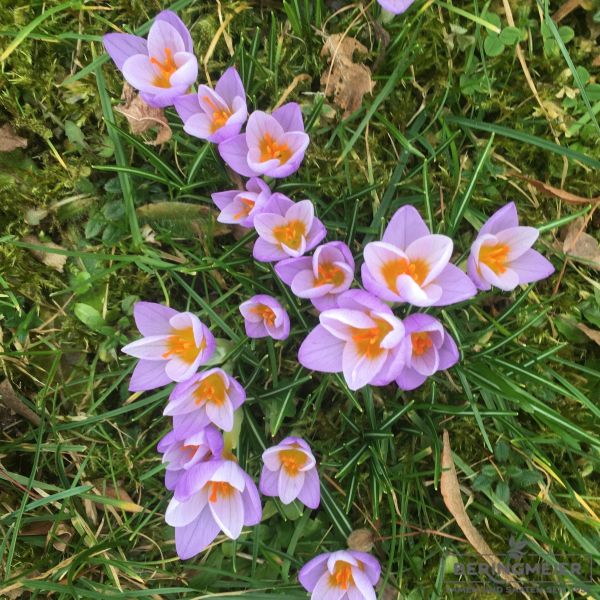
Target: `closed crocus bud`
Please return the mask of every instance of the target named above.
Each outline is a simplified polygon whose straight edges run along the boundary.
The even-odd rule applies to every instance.
[[[259,294],[254,296],[240,305],[239,309],[245,320],[245,326],[246,334],[251,338],[257,338],[270,337],[277,340],[284,340],[289,336],[290,330],[290,322],[288,314],[285,309],[277,299],[271,296],[263,294]]]

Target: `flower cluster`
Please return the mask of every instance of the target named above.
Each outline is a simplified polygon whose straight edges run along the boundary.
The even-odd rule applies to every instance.
[[[104,39],[106,49],[129,83],[138,89],[144,101],[157,108],[174,105],[189,135],[215,143],[224,162],[240,176],[248,178],[241,189],[214,192],[211,197],[220,212],[217,220],[256,231],[253,255],[258,262],[274,263],[274,271],[298,298],[309,299],[320,321],[299,346],[298,360],[305,368],[328,373],[341,373],[351,391],[367,385],[384,386],[394,382],[403,390],[415,390],[431,376],[456,364],[460,355],[457,345],[440,320],[428,313],[431,309],[460,303],[493,286],[505,291],[550,276],[554,267],[532,247],[539,233],[535,228],[519,226],[515,203],[506,204],[485,223],[472,245],[466,272],[452,262],[454,243],[448,236],[432,233],[415,208],[407,204],[396,211],[379,241],[370,242],[362,249],[361,287],[354,287],[355,259],[348,245],[339,241],[323,242],[328,233],[310,200],[295,201],[269,187],[272,181],[292,175],[300,167],[309,143],[299,105],[289,102],[269,114],[259,110],[249,113],[245,89],[236,68],[228,68],[213,88],[203,84],[192,92],[197,76],[197,63],[188,29],[172,11],[162,11],[156,18],[146,39],[127,34],[108,34]],[[166,466],[165,485],[173,494],[164,518],[174,527],[178,556],[189,559],[209,546],[220,532],[235,540],[245,527],[260,523],[262,510],[258,489],[248,474],[238,464],[221,432],[231,432],[247,394],[241,384],[214,361],[217,340],[195,314],[141,301],[134,306],[134,317],[142,338],[125,346],[122,351],[139,359],[131,378],[130,390],[139,392],[174,383],[164,414],[172,418],[172,429],[157,445]],[[315,456],[303,438],[287,437],[263,453],[259,492],[287,504],[296,500],[313,510],[320,505],[320,486]],[[300,582],[316,598],[375,598],[374,587],[380,578],[379,562],[368,554],[350,550],[323,554],[310,561],[299,574]],[[281,302],[270,295],[257,294],[239,305],[247,337],[285,340],[290,334],[290,317]],[[404,0],[380,0],[382,6],[400,13],[412,3]],[[394,311],[398,305],[416,307],[400,316]]]

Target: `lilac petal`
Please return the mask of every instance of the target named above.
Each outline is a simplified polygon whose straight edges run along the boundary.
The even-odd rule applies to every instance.
[[[176,548],[178,556],[183,560],[191,558],[204,550],[214,541],[220,530],[218,525],[213,517],[209,507],[205,507],[197,519],[188,525],[176,528],[175,533]]]
[[[369,383],[380,371],[387,359],[387,353],[383,352],[372,359],[365,355],[360,355],[354,343],[347,343],[344,348],[342,360],[344,377],[349,388],[354,391],[363,387]]]
[[[156,15],[155,20],[156,21],[162,20],[168,23],[175,28],[183,40],[185,51],[189,52],[193,52],[193,42],[189,31],[183,22],[177,15],[176,13],[170,10],[164,10]]]
[[[282,314],[282,322],[280,326],[273,327],[267,322],[265,323],[265,327],[270,337],[276,340],[282,341],[288,338],[290,333],[290,322],[288,314],[284,311]]]
[[[467,272],[469,277],[475,285],[477,289],[482,290],[488,290],[491,288],[490,284],[482,279],[479,275],[477,271],[477,265],[475,255],[472,250],[467,262]]]
[[[190,116],[184,123],[184,130],[187,134],[200,139],[208,140],[212,135],[212,123],[210,118],[206,114],[198,113]]]
[[[165,487],[170,491],[174,491],[184,472],[183,470],[172,471],[167,469],[165,472]]]
[[[390,221],[382,237],[382,241],[396,246],[404,251],[412,242],[421,237],[430,235],[430,231],[422,218],[416,209],[410,205],[406,205],[397,210]]]
[[[444,332],[443,327],[439,321],[430,315],[422,313],[415,313],[406,317],[403,322],[407,334],[426,331],[429,332],[436,332],[441,334],[440,339],[441,342]]]
[[[103,43],[106,50],[109,55],[115,63],[119,70],[123,71],[123,65],[128,58],[137,54],[147,55],[147,43],[145,39],[135,35],[120,33],[110,33],[103,36]]]
[[[289,475],[284,467],[279,471],[278,482],[278,495],[284,505],[290,504],[294,500],[295,500],[303,486],[305,478],[305,474],[301,471],[294,475]]]
[[[464,301],[476,295],[477,291],[476,287],[470,279],[461,269],[450,263],[445,268],[440,275],[436,278],[435,283],[442,288],[442,295],[434,304],[434,306],[444,306]]]
[[[329,283],[328,284],[316,285],[315,278],[312,269],[307,269],[298,273],[293,279],[291,287],[292,292],[297,296],[301,298],[311,298],[324,296],[333,289],[333,284]]]
[[[324,312],[320,316],[320,323],[329,333],[338,338],[345,341],[351,341],[356,329],[370,329],[376,326],[376,322],[365,312],[358,310],[351,310],[342,308]]]
[[[180,52],[173,56],[178,69],[169,77],[170,86],[174,89],[179,87],[183,87],[182,91],[178,92],[177,96],[180,96],[182,92],[186,92],[189,86],[193,84],[196,81],[198,73],[198,66],[196,57],[193,54],[185,52]]]
[[[457,363],[460,357],[460,354],[454,339],[446,332],[442,346],[438,349],[439,361],[438,370],[445,370],[451,367]]]
[[[225,535],[232,539],[237,539],[241,532],[243,525],[244,510],[243,505],[242,496],[240,492],[234,492],[229,495],[222,496],[218,494],[215,502],[209,502],[210,510],[217,524],[221,529]]]
[[[288,258],[286,252],[277,246],[276,246],[260,238],[255,241],[253,248],[253,256],[257,261],[264,262],[273,262],[282,260]]]
[[[311,298],[311,301],[314,307],[320,312],[333,309],[339,307],[337,301],[340,295],[336,294],[329,294],[322,297],[315,298]]]
[[[238,97],[245,99],[246,95],[242,81],[237,70],[233,67],[229,67],[223,74],[215,86],[215,90],[225,101],[231,108],[235,98]]]
[[[305,226],[307,231],[310,230],[314,217],[314,204],[309,200],[303,200],[294,204],[286,213],[286,221],[301,221]]]
[[[330,334],[322,325],[318,325],[303,341],[298,352],[298,361],[306,368],[316,371],[334,373],[343,371],[342,358],[344,342]]]
[[[177,356],[175,356],[166,363],[165,370],[168,376],[175,382],[183,382],[190,378],[197,370],[200,362],[197,358],[194,362],[190,363]]]
[[[186,437],[192,435],[207,426],[210,422],[204,409],[200,409],[193,412],[181,415],[175,415],[173,418],[173,426],[179,435]]]
[[[217,192],[212,194],[211,197],[213,201],[220,210],[223,210],[229,206],[240,193],[239,190],[228,190],[230,191]]]
[[[142,359],[156,361],[165,361],[164,355],[168,350],[168,341],[170,336],[166,335],[155,335],[142,338],[128,344],[120,350],[124,353]]]
[[[391,290],[385,285],[374,278],[366,262],[361,267],[361,278],[364,288],[370,293],[387,302],[397,302],[401,300],[399,294]]]
[[[307,134],[299,132],[291,132],[283,134],[282,143],[286,143],[293,151],[293,153],[289,160],[280,164],[274,168],[263,169],[263,172],[269,176],[276,178],[284,178],[289,176],[297,171],[304,158],[305,152],[310,142],[310,138]],[[267,161],[266,165],[272,161]]]
[[[275,140],[279,142],[284,134],[284,130],[277,120],[270,115],[262,111],[255,111],[249,117],[246,129],[248,147],[251,149],[259,149],[259,145],[267,133]]]
[[[511,202],[506,205],[497,211],[488,219],[479,232],[479,236],[486,234],[495,234],[503,230],[519,226],[518,225],[518,216],[516,206],[514,202]]]
[[[319,219],[315,218],[314,217],[311,228],[307,236],[307,240],[306,249],[307,251],[312,249],[316,246],[325,238],[327,234],[327,230],[323,224]]]
[[[198,517],[206,505],[207,499],[206,494],[196,494],[186,501],[181,502],[174,498],[172,498],[165,512],[165,521],[170,525],[176,527],[181,527],[190,523]]]
[[[373,295],[363,290],[353,289],[340,294],[338,301],[340,308],[362,311],[366,310],[381,313],[393,314],[393,313],[389,306]]]
[[[516,227],[499,232],[496,236],[499,244],[506,244],[509,248],[507,259],[509,263],[518,258],[533,246],[539,235],[539,231],[532,227]]]
[[[177,28],[172,25],[166,20],[155,20],[150,29],[147,39],[149,57],[153,57],[162,63],[166,58],[166,49],[168,48],[173,56],[177,53],[187,51],[185,43]]]
[[[246,392],[242,385],[238,381],[231,376],[229,379],[229,385],[228,394],[234,408],[236,410],[245,402],[246,398]]]
[[[190,93],[176,99],[174,103],[175,108],[179,116],[185,124],[192,116],[198,114],[201,110],[197,94]]]
[[[156,361],[139,360],[133,372],[130,380],[128,389],[133,392],[146,391],[170,384],[172,381],[165,372],[164,363],[160,363]]]
[[[122,70],[125,79],[135,88],[141,91],[156,94],[160,94],[168,91],[168,88],[162,88],[155,85],[155,82],[157,74],[148,56],[146,55],[137,54],[130,57],[124,62]]]
[[[263,495],[273,497],[278,495],[278,488],[279,470],[274,471],[264,466],[262,470],[260,479],[259,486],[260,491]]]
[[[402,14],[413,4],[415,0],[378,0],[379,3],[384,9],[393,14]]]
[[[163,453],[167,451],[172,445],[176,443],[179,439],[175,434],[175,432],[171,430],[162,438],[157,445],[157,452]]]
[[[181,86],[166,88],[158,88],[151,85],[151,89],[140,90],[140,96],[144,102],[150,106],[158,108],[165,108],[172,105],[176,99],[187,92],[189,85],[183,85]]]
[[[423,260],[428,264],[428,271],[427,275],[423,281],[422,286],[424,287],[435,279],[442,271],[448,263],[451,257],[453,249],[453,243],[451,239],[443,235],[432,234],[418,239],[411,243],[406,250],[406,254],[410,261]]]
[[[289,102],[272,112],[272,116],[277,120],[282,127],[284,131],[294,131],[305,132],[301,108],[297,103]]]
[[[400,389],[407,391],[413,390],[421,386],[426,381],[427,377],[419,373],[413,368],[405,366],[396,379],[396,382]]]
[[[231,402],[227,396],[221,405],[214,402],[208,402],[205,406],[207,417],[218,427],[224,431],[230,432],[233,428],[234,418],[233,416],[234,410]]]
[[[411,360],[411,365],[414,370],[427,377],[433,375],[438,370],[439,362],[439,357],[437,349],[433,346],[428,350],[420,355],[413,353]]]
[[[201,492],[219,468],[223,461],[214,459],[203,462],[197,464],[190,469],[185,471],[175,491],[174,498],[181,502],[185,502],[195,495]]]
[[[331,581],[332,579],[329,572],[325,572],[318,580],[312,592],[311,600],[340,600],[346,595],[346,591],[341,586],[333,585]]]
[[[248,151],[248,147],[246,139],[246,134],[239,134],[228,139],[218,145],[219,152],[222,158],[227,164],[231,168],[240,175],[248,177],[255,176],[259,174],[249,167],[247,159]]]
[[[551,262],[535,250],[530,249],[518,258],[510,263],[510,267],[519,275],[519,284],[524,284],[544,279],[550,276],[555,270]]]
[[[300,257],[298,258],[291,258],[280,261],[275,266],[275,272],[281,280],[289,286],[291,286],[293,280],[300,272],[312,269],[312,259],[309,257]]]
[[[262,507],[258,491],[254,482],[247,474],[244,474],[246,484],[242,496],[244,512],[244,526],[253,526],[259,524],[262,518]]]
[[[425,307],[430,306],[440,299],[443,290],[435,284],[430,284],[424,289],[408,275],[402,274],[397,279],[396,284],[400,298],[405,302],[421,307]]]
[[[257,215],[254,221],[255,228],[260,238],[271,244],[277,245],[279,242],[274,233],[275,228],[281,227],[285,226],[287,221],[285,217],[275,213],[270,213],[264,212],[258,215]]]
[[[313,591],[318,581],[327,570],[326,563],[329,557],[328,552],[315,557],[303,566],[298,575],[298,578],[302,586],[309,592]]]
[[[378,560],[371,555],[365,552],[357,551],[350,551],[353,557],[362,563],[363,569],[370,581],[374,587],[378,582],[381,574],[381,566]]]
[[[143,336],[166,335],[170,334],[172,329],[169,322],[170,318],[176,315],[177,311],[161,304],[150,302],[140,301],[135,303],[133,313],[137,328]]]
[[[317,509],[320,503],[320,484],[317,470],[314,466],[313,468],[305,472],[305,479],[304,484],[298,495],[298,499],[310,509]]]
[[[511,268],[507,268],[503,273],[496,273],[485,264],[481,262],[479,266],[481,271],[482,277],[494,286],[504,291],[513,291],[519,284],[519,277],[516,271]]]
[[[376,595],[373,586],[365,573],[363,573],[361,569],[357,567],[356,568],[352,567],[352,572],[354,583],[361,599],[362,600],[376,600]]]
[[[277,192],[272,194],[269,200],[264,207],[263,213],[275,213],[284,216],[291,207],[293,206],[294,202],[289,198],[283,194]]]
[[[266,337],[269,337],[269,333],[264,322],[257,322],[245,321],[245,329],[246,335],[250,338],[254,339],[258,339]]]

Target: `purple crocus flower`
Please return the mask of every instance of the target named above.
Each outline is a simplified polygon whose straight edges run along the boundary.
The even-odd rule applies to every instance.
[[[296,258],[315,247],[326,235],[326,229],[319,219],[314,216],[314,206],[310,200],[305,200],[295,203],[283,194],[275,193],[259,215],[255,216],[254,225],[259,236],[254,245],[253,255],[256,260],[263,262],[270,262],[282,260],[291,257]]]
[[[315,307],[321,311],[337,307],[336,299],[339,294],[349,289],[353,280],[355,265],[351,251],[344,242],[333,241],[317,247],[312,257],[291,258],[278,262],[275,267],[276,273],[292,290],[295,295],[301,298],[309,298]]]
[[[381,570],[379,562],[371,555],[361,551],[347,550],[321,554],[309,561],[301,570],[299,574],[299,580],[301,584],[311,595],[311,600],[376,600],[376,594],[373,587],[379,582]]]
[[[405,357],[405,364],[396,378],[396,382],[402,390],[412,390],[422,385],[425,380],[436,372],[447,369],[457,363],[459,358],[459,353],[455,342],[438,320],[428,314],[412,314],[403,320],[406,336],[403,342]]]
[[[221,211],[217,219],[220,223],[236,224],[246,228],[250,228],[254,226],[254,217],[262,211],[272,196],[270,187],[260,178],[254,177],[247,181],[245,191],[235,190],[213,193],[212,198],[213,201]]]
[[[479,290],[489,290],[493,286],[505,291],[512,291],[519,285],[536,281],[549,277],[554,271],[553,265],[539,253],[531,248],[539,235],[539,231],[531,227],[519,226],[516,205],[511,202],[493,214],[483,226],[472,246],[467,268],[469,275]]]
[[[415,0],[378,0],[378,1],[382,8],[393,14],[402,14],[413,4]]]
[[[166,522],[175,528],[176,551],[181,559],[189,559],[206,549],[221,531],[229,538],[236,539],[240,536],[243,526],[251,526],[259,523],[262,516],[262,509],[257,487],[247,473],[233,460],[222,458],[216,458],[198,464],[184,473],[177,485],[174,496],[167,508],[165,516]]]
[[[137,328],[144,337],[129,344],[122,348],[122,352],[140,359],[133,372],[129,386],[129,391],[145,391],[166,385],[174,381],[181,382],[190,378],[197,370],[199,366],[207,362],[214,353],[216,343],[211,331],[191,312],[180,312],[160,304],[148,302],[137,302],[134,306],[134,317]]]
[[[246,128],[246,133],[235,136],[219,144],[219,151],[224,161],[236,172],[247,177],[265,175],[276,178],[286,177],[298,170],[309,142],[309,137],[305,132],[301,109],[297,103],[287,103],[270,114],[260,111],[256,111],[250,115]]]
[[[266,496],[279,497],[284,504],[289,504],[297,499],[311,509],[316,509],[320,503],[320,484],[315,459],[308,444],[302,438],[292,437],[287,437],[278,444],[265,450],[262,456],[264,464],[259,485],[260,492]]]
[[[140,91],[140,96],[149,106],[164,107],[172,105],[175,99],[185,94],[196,80],[198,71],[197,59],[193,53],[193,44],[189,31],[179,17],[173,11],[165,10],[156,16],[148,34],[147,40],[135,35],[119,33],[108,33],[103,38],[104,47],[131,86]]]
[[[203,428],[212,423],[225,431],[231,431],[234,423],[234,412],[245,402],[246,394],[244,388],[232,377],[220,368],[214,368],[209,370],[195,374],[188,380],[178,384],[173,388],[163,414],[173,417],[174,430],[180,435],[189,435]]]
[[[392,218],[385,231],[381,242],[371,242],[364,247],[364,263],[361,271],[363,284],[367,290],[388,302],[406,302],[420,307],[449,305],[468,299],[476,294],[476,288],[464,272],[449,262],[453,251],[453,241],[446,236],[431,234],[422,218],[414,207],[408,205],[399,209]]]
[[[348,290],[338,296],[338,308],[325,311],[319,314],[320,323],[304,340],[299,350],[298,359],[303,366],[316,371],[333,373],[342,372],[350,389],[355,390],[368,384],[385,385],[394,380],[404,361],[404,356],[400,351],[405,332],[403,324],[386,304],[377,298],[362,290]]]
[[[241,129],[247,118],[246,94],[240,77],[235,67],[231,67],[226,70],[217,83],[214,90],[206,85],[199,85],[197,93],[187,94],[176,99],[174,103],[177,111],[184,123],[184,131],[190,135],[218,144],[240,133]]]
[[[168,490],[174,490],[179,480],[184,473],[196,464],[205,460],[221,456],[223,449],[223,439],[218,430],[212,424],[198,430],[190,435],[185,436],[173,429],[163,437],[157,446],[157,450],[163,454],[162,463],[166,464],[165,479],[165,485]]]
[[[290,330],[290,320],[287,312],[277,299],[271,296],[263,294],[259,294],[254,296],[240,305],[239,309],[245,320],[245,328],[247,336],[251,338],[257,338],[270,337],[277,340],[284,340],[289,336]]]

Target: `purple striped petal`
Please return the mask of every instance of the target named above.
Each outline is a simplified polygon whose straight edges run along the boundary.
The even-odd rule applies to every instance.
[[[421,237],[429,235],[430,231],[422,218],[416,209],[410,205],[406,205],[397,210],[390,221],[382,237],[382,241],[397,246],[400,250],[405,250],[412,242]]]
[[[518,275],[520,284],[524,284],[544,279],[550,276],[555,270],[551,262],[538,252],[531,248],[518,258],[511,262],[510,266]]]
[[[305,479],[304,484],[298,495],[298,499],[310,509],[317,509],[320,503],[320,484],[317,468],[313,468],[305,472]]]
[[[309,592],[313,591],[318,581],[327,570],[327,566],[326,564],[329,557],[328,552],[315,557],[303,566],[298,575],[298,578],[302,586]]]
[[[128,389],[133,392],[146,391],[170,384],[172,381],[165,372],[164,364],[154,361],[142,360],[138,361],[130,380]]]
[[[209,507],[206,507],[199,516],[198,518],[188,525],[176,528],[175,533],[176,548],[178,556],[183,560],[191,558],[206,549],[214,540],[217,536],[220,530],[218,525],[213,517]]]
[[[325,329],[322,325],[318,325],[305,339],[302,343],[298,353],[298,361],[306,368],[317,371],[331,373],[341,372],[343,368],[342,358],[344,346],[344,341],[335,337]]]
[[[516,206],[514,202],[511,202],[506,205],[494,213],[486,222],[479,231],[479,236],[486,234],[495,234],[503,230],[519,226],[518,225],[518,216]]]
[[[115,63],[119,70],[123,71],[123,66],[126,60],[131,57],[138,54],[147,55],[147,44],[146,40],[138,36],[124,33],[110,33],[103,36],[103,44],[107,52]]]

